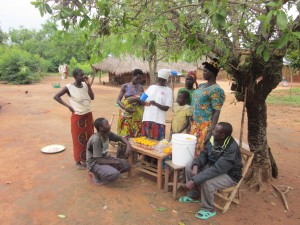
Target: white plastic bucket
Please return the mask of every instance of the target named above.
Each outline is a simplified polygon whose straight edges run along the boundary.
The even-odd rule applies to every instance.
[[[196,136],[188,134],[173,134],[172,137],[172,163],[178,166],[185,166],[191,163],[194,158],[195,149],[197,140]]]

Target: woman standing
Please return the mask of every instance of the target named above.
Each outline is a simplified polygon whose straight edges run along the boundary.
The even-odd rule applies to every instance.
[[[143,122],[142,135],[152,139],[161,140],[165,138],[165,131],[166,113],[172,105],[173,100],[172,93],[172,89],[166,86],[168,79],[170,75],[170,70],[166,69],[162,69],[158,71],[158,76],[157,83],[149,87],[145,93],[149,96],[148,97],[145,106],[143,117]]]
[[[218,63],[217,59],[213,59],[210,63],[204,62],[203,74],[204,78],[207,82],[199,85],[198,88],[194,91],[192,99],[192,108],[193,112],[192,117],[192,121],[190,134],[197,136],[197,142],[195,154],[197,157],[204,148],[204,145],[211,139],[212,131],[217,123],[219,118],[221,108],[225,100],[225,95],[223,90],[216,82],[216,78],[219,71]]]
[[[123,84],[118,97],[117,102],[121,109],[118,121],[117,130],[118,135],[126,138],[133,137],[137,137],[141,136],[142,120],[144,108],[143,104],[139,100],[140,96],[144,91],[143,86],[140,84],[143,73],[140,69],[135,69],[133,72],[133,77],[131,82]],[[121,158],[125,158],[125,149],[119,144],[117,153],[117,157]]]
[[[86,165],[85,163],[86,159],[86,146],[87,142],[94,131],[93,126],[93,119],[91,109],[91,100],[94,100],[94,96],[89,79],[85,76],[82,70],[78,68],[73,70],[73,75],[75,82],[71,84],[68,84],[60,91],[54,96],[54,99],[61,104],[65,106],[72,112],[71,119],[71,129],[73,144],[74,157],[77,169],[85,169]],[[65,95],[66,93],[69,97],[70,104],[68,104],[61,99],[61,96]]]

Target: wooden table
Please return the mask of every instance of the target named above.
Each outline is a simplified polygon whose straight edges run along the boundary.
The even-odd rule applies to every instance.
[[[155,150],[148,150],[138,146],[134,145],[132,145],[132,153],[128,159],[131,166],[131,170],[129,172],[129,176],[132,176],[133,170],[133,168],[140,171],[151,175],[157,177],[157,186],[160,190],[162,187],[162,178],[163,172],[162,165],[163,159],[164,159],[171,155],[171,153],[166,154],[164,153],[160,153]],[[138,153],[144,156],[149,156],[153,158],[157,159],[157,165],[154,165],[149,163],[142,160],[141,162],[134,163],[133,158],[134,152]]]

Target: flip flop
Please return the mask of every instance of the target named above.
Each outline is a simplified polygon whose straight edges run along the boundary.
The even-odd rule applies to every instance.
[[[194,203],[201,202],[199,200],[195,200],[187,196],[183,196],[179,198],[179,202],[184,203]]]
[[[216,215],[217,213],[215,212],[211,212],[203,210],[198,211],[195,215],[195,217],[199,219],[206,220]]]
[[[88,177],[92,183],[98,186],[102,185],[103,184],[99,179],[93,172],[89,172],[88,175]]]

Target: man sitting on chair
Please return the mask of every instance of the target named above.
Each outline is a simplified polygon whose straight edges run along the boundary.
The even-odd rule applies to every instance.
[[[242,160],[240,150],[238,145],[232,136],[232,125],[225,122],[219,122],[214,128],[210,142],[206,144],[204,151],[201,152],[199,156],[194,159],[191,167],[186,167],[186,177],[187,181],[186,186],[188,190],[187,196],[184,196],[179,199],[180,202],[188,203],[189,202],[200,202],[196,200],[201,195],[201,209],[195,216],[196,218],[203,219],[207,219],[217,214],[214,208],[214,192],[217,190],[233,186],[242,178]]]

